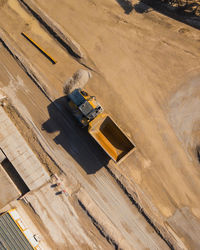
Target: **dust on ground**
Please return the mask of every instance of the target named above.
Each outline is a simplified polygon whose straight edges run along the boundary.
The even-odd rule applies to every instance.
[[[176,104],[175,98],[179,98],[179,89],[186,100],[189,100],[182,86],[185,78],[194,70],[194,75],[198,73],[200,60],[199,55],[199,41],[200,37],[197,31],[186,25],[152,11],[148,13],[138,13],[134,10],[126,16],[118,1],[111,0],[106,2],[102,0],[81,2],[77,0],[71,1],[60,0],[59,5],[57,1],[40,1],[25,0],[29,5],[41,8],[69,33],[73,36],[94,63],[97,73],[87,87],[97,98],[106,110],[115,118],[126,133],[130,136],[137,146],[137,153],[132,155],[122,164],[115,168],[132,184],[138,186],[136,193],[145,211],[159,223],[163,225],[167,219],[173,217],[177,210],[184,206],[189,207],[191,212],[195,215],[196,221],[200,216],[199,205],[200,185],[196,165],[188,158],[187,149],[182,142],[193,143],[189,137],[193,132],[191,120],[190,109],[197,102],[193,94],[185,109]],[[26,27],[24,22],[18,28],[18,32],[14,33],[15,27],[13,19],[6,23],[4,29],[9,32],[13,40],[17,41],[28,59],[32,61],[40,72],[47,78],[49,92],[52,98],[62,96],[62,81],[80,66],[59,50],[58,57],[61,63],[55,68],[47,65],[45,59],[41,59],[39,67],[37,63],[41,55],[30,48],[19,36],[20,30]],[[1,20],[7,20],[10,12],[14,18],[20,15],[14,9],[13,1],[9,0],[9,9],[5,8]],[[53,54],[58,51],[54,40],[45,36],[43,41],[48,38],[48,48],[53,48]],[[185,111],[189,113],[187,135],[183,130],[187,127],[183,126],[181,121],[185,118]],[[185,233],[184,228],[174,231],[180,237],[186,237],[189,243],[190,235]],[[97,173],[95,177],[97,182],[103,181]],[[32,34],[37,38],[37,32],[31,29]],[[175,114],[180,111],[179,119],[175,119]],[[69,66],[68,72],[62,63]],[[41,30],[38,38],[43,37]],[[172,110],[168,111],[168,103]],[[195,112],[197,120],[199,112]],[[175,220],[180,217],[174,216]],[[33,20],[27,18],[28,22]],[[194,153],[191,157],[195,159]]]

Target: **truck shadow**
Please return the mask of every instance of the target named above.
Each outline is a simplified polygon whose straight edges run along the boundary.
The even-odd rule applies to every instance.
[[[66,108],[66,97],[62,97],[57,99],[53,102],[47,107],[49,115],[49,119],[42,124],[42,129],[50,133],[59,132],[59,134],[54,138],[54,142],[58,145],[62,146],[76,161],[86,172],[88,174],[93,174],[97,172],[101,168],[107,165],[110,159],[107,155],[103,150],[94,140],[88,133],[86,128],[81,128],[69,111]]]

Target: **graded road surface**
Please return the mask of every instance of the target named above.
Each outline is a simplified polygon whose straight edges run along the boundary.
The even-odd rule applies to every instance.
[[[50,147],[54,158],[60,165],[62,169],[67,175],[71,173],[80,182],[82,187],[94,202],[106,216],[108,220],[117,230],[121,238],[115,240],[119,240],[119,245],[125,246],[131,249],[144,249],[150,247],[150,249],[169,249],[166,244],[156,233],[132,204],[109,174],[103,167],[101,159],[97,159],[90,147],[94,148],[94,143],[90,143],[90,138],[82,132],[71,118],[71,116],[62,117],[57,108],[53,105],[27,76],[17,64],[10,54],[6,50],[2,45],[0,51],[0,59],[2,63],[0,65],[1,87],[8,96],[14,105],[32,129],[38,134],[38,138],[41,138],[43,144],[46,143],[46,147]],[[102,167],[96,174],[88,175],[79,164],[75,161],[76,157],[85,162],[86,166],[94,167],[98,166]],[[51,122],[47,125],[49,118],[47,107],[51,106]],[[50,129],[53,133],[48,133],[40,127],[45,123],[46,130]],[[51,210],[51,202],[48,209]],[[79,148],[75,147],[79,144]],[[45,220],[42,222],[45,224]],[[65,144],[67,148],[66,151]]]
[[[129,15],[125,14],[119,3],[124,1],[112,0],[106,1],[67,1],[61,0],[57,7],[57,1],[52,0],[50,4],[46,4],[49,1],[25,0],[37,13],[37,7],[41,9],[71,35],[87,53],[88,57],[93,61],[102,78],[93,80],[88,84],[87,89],[93,92],[99,101],[118,123],[130,136],[137,146],[137,153],[133,154],[117,168],[133,188],[138,197],[138,201],[152,220],[161,225],[176,239],[176,243],[182,248],[199,249],[199,238],[197,233],[200,229],[200,184],[199,165],[196,149],[199,145],[199,136],[198,128],[199,120],[198,103],[200,91],[199,78],[199,44],[200,34],[198,30],[169,18],[153,11],[141,14],[137,13],[133,10]],[[185,230],[185,225],[189,226],[190,230]]]
[[[16,100],[16,85],[4,88],[8,95],[13,95],[12,100],[28,122],[36,125],[35,130],[40,138],[46,137],[44,143],[48,142],[48,147],[65,173],[70,172],[75,176],[90,196],[112,222],[119,231],[127,244],[134,248],[148,246],[151,250],[155,247],[151,241],[152,245],[141,239],[140,230],[136,230],[132,219],[134,207],[130,208],[131,203],[125,197],[103,166],[107,165],[120,179],[149,217],[161,230],[164,236],[172,242],[175,248],[187,249],[199,249],[200,211],[200,186],[199,165],[196,149],[199,144],[199,109],[199,42],[200,36],[198,31],[190,27],[154,12],[139,14],[134,11],[127,16],[116,0],[102,1],[94,0],[90,1],[68,0],[53,1],[24,0],[36,13],[39,7],[40,14],[44,11],[42,18],[49,16],[77,41],[85,55],[85,64],[95,70],[98,74],[93,73],[93,77],[86,87],[100,102],[135,143],[138,150],[128,158],[119,166],[113,166],[108,160],[106,156],[88,136],[86,131],[79,129],[77,124],[67,112],[63,110],[62,85],[66,78],[82,66],[75,60],[39,25],[34,17],[23,9],[17,1],[9,0],[1,6],[1,13],[0,20],[2,28],[17,45],[20,49],[22,54],[30,62],[43,78],[43,88],[60,110],[61,114],[55,108],[30,81],[30,93],[19,93]],[[52,65],[20,35],[24,30],[43,45],[47,44],[47,49],[59,63]],[[10,68],[9,74],[13,74],[20,87],[22,77]],[[42,123],[44,129],[41,133],[37,128],[41,128]],[[4,56],[4,61],[8,60],[9,56]],[[155,234],[150,233],[151,237],[156,238]],[[1,75],[2,79],[6,77],[5,73]],[[16,26],[16,19],[21,21]],[[140,244],[134,237],[139,237]],[[28,89],[28,82],[24,88]],[[3,55],[7,53],[4,48]]]

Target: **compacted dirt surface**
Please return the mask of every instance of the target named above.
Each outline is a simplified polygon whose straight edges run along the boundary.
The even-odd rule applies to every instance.
[[[51,176],[53,180],[38,190],[33,190],[24,197],[32,210],[31,216],[36,222],[46,249],[200,249],[200,212],[199,135],[200,113],[199,109],[200,83],[199,30],[160,13],[144,4],[139,6],[152,10],[140,12],[134,8],[136,1],[104,0],[53,0],[49,1],[27,0],[0,0],[0,88],[8,98],[5,110]],[[86,86],[86,90],[97,98],[108,114],[114,119],[136,146],[136,150],[119,165],[114,164],[98,145],[94,142],[85,129],[81,129],[69,112],[65,109],[65,98],[62,91],[63,83],[79,68],[90,70],[93,76]],[[23,31],[44,49],[57,62],[54,64],[22,35]],[[54,189],[55,180],[60,183]]]

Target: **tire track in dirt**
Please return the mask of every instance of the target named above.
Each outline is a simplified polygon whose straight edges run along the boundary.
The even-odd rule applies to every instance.
[[[56,23],[37,6],[31,1],[30,1],[28,5],[25,1],[21,0],[19,0],[20,4],[30,13],[35,17],[44,28],[48,31],[50,35],[56,39],[66,50],[71,56],[83,66],[88,69],[92,71],[97,73],[98,69],[97,71],[95,64],[91,60],[86,54],[77,42],[59,25]]]
[[[54,102],[53,101],[47,89],[46,84],[44,84],[45,80],[34,68],[34,67],[28,60],[24,58],[23,54],[19,53],[20,49],[16,47],[16,44],[12,43],[10,39],[12,39],[7,37],[6,33],[0,30],[0,38],[4,46],[24,71],[31,79],[37,86],[48,99],[52,104]],[[167,244],[170,249],[174,249],[174,248],[171,242],[162,235],[160,230],[156,227],[152,221],[144,212],[140,206],[134,199],[131,195],[122,184],[115,176],[111,171],[108,167],[107,169],[109,173],[114,179],[119,186],[123,191],[124,193],[129,199],[133,205],[137,208],[139,213],[144,217],[147,222],[155,231],[160,238]],[[116,241],[105,231],[104,233],[102,230],[102,234],[104,234],[106,238],[112,245],[118,248]],[[79,203],[81,207],[85,210],[90,218],[94,218],[88,211],[84,204],[83,203]],[[55,105],[56,109],[60,112],[62,116],[64,115],[60,109]],[[101,223],[99,221],[98,224],[98,230],[100,230],[101,226],[100,228]]]

